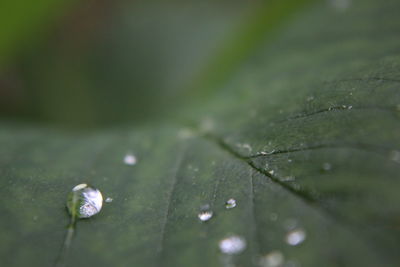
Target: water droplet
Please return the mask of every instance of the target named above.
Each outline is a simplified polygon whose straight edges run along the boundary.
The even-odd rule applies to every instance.
[[[67,202],[67,207],[71,215],[80,218],[88,218],[96,214],[101,210],[103,202],[103,198],[101,192],[97,189],[90,187],[86,184],[80,184],[75,186],[69,194]]]
[[[282,265],[284,261],[284,257],[282,253],[282,252],[275,250],[277,251],[272,251],[264,256],[260,258],[260,266],[265,267],[277,267],[282,266]]]
[[[286,236],[285,241],[286,239],[287,244],[294,246],[296,246],[302,243],[306,238],[306,234],[304,230],[302,229],[297,229],[290,231]]]
[[[271,175],[274,175],[275,171],[273,170],[271,170],[267,172]]]
[[[113,201],[113,198],[109,197],[108,196],[105,200],[105,202],[110,203]]]
[[[225,204],[225,206],[227,209],[231,209],[235,207],[236,207],[237,203],[236,205],[236,200],[232,198],[231,198],[227,200]]]
[[[224,239],[220,240],[219,244],[219,248],[222,253],[231,255],[234,254],[238,254],[242,252],[246,247],[246,242],[244,238],[237,236],[231,236]]]
[[[332,165],[330,163],[326,162],[324,164],[323,162],[322,169],[325,171],[330,171],[332,169]]]
[[[198,218],[202,221],[204,222],[210,220],[212,218],[213,214],[214,213],[210,210],[208,211],[202,211],[198,214]]]
[[[352,109],[354,107],[351,105],[347,107],[349,108],[347,109]]]
[[[292,159],[288,159],[288,163],[292,163],[293,160]]]
[[[137,162],[137,158],[132,154],[126,154],[124,158],[124,163],[127,165],[131,165],[131,166],[136,164]]]
[[[206,204],[207,205],[203,205],[200,209],[200,212],[198,214],[198,218],[202,221],[204,222],[210,220],[213,216],[213,212],[210,208],[210,205]]]

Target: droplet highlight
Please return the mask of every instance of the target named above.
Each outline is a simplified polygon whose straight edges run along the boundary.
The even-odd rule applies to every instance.
[[[302,243],[303,243],[306,238],[306,234],[304,230],[302,229],[296,229],[291,231],[287,234],[285,239],[286,243],[292,246],[296,246]]]
[[[86,184],[79,184],[72,189],[68,196],[67,205],[68,210],[71,216],[79,218],[88,218],[100,212],[103,202],[103,198],[101,192],[97,189],[91,187]]]
[[[237,254],[238,254],[245,250],[246,246],[246,242],[245,239],[239,236],[231,236],[224,239],[220,240],[219,244],[219,248],[222,253],[230,255]]]
[[[132,166],[136,164],[137,163],[137,159],[135,155],[128,153],[130,154],[126,154],[123,161],[124,161],[124,164]]]
[[[113,198],[109,197],[108,196],[105,200],[106,203],[111,203],[113,200]]]
[[[231,198],[229,199],[225,202],[225,205],[226,209],[231,209],[235,207],[236,207],[237,204],[235,199]]]

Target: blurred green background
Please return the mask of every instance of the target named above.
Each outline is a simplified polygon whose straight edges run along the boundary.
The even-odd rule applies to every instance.
[[[24,121],[40,121],[82,128],[105,126],[126,123],[133,125],[179,116],[180,107],[196,100],[199,104],[211,94],[216,85],[220,82],[263,41],[266,32],[272,32],[295,11],[309,1],[260,1],[211,1],[121,1],[88,0],[84,1],[19,1],[4,1],[0,6],[0,21],[2,25],[0,35],[0,118]]]

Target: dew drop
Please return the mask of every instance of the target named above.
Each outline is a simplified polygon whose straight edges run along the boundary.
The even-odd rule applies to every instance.
[[[133,166],[134,165],[137,163],[137,158],[132,154],[126,154],[124,158],[124,163],[127,165]]]
[[[205,222],[210,220],[213,216],[213,212],[210,208],[210,205],[206,204],[206,205],[201,206],[200,211],[198,214],[198,217],[200,221]]]
[[[241,253],[246,247],[246,243],[245,239],[239,236],[231,236],[224,239],[220,240],[219,244],[219,248],[222,253],[230,255],[237,254]]]
[[[103,202],[103,198],[101,192],[97,189],[90,187],[86,184],[79,184],[72,189],[72,192],[69,193],[67,203],[67,207],[71,215],[80,218],[88,218],[100,212]]]
[[[211,219],[213,215],[213,212],[209,210],[210,211],[201,211],[198,215],[198,219],[199,217],[200,221],[204,221],[203,222],[207,221]]]
[[[265,267],[277,267],[282,266],[282,265],[284,261],[284,257],[282,253],[282,252],[275,250],[277,251],[272,251],[264,256],[260,258],[260,266]]]
[[[106,203],[111,203],[113,200],[113,198],[109,197],[108,196],[105,200]]]
[[[235,199],[231,198],[229,199],[225,202],[225,205],[226,209],[231,209],[235,207],[236,207],[237,204]]]
[[[306,238],[306,234],[304,230],[302,229],[296,229],[291,231],[287,234],[285,239],[286,243],[292,246],[296,246],[302,243]]]

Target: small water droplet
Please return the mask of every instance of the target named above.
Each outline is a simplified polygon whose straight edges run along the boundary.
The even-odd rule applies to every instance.
[[[225,204],[225,206],[227,209],[231,209],[235,207],[236,207],[237,204],[235,199],[231,198],[227,200]]]
[[[33,220],[36,221],[38,220],[38,216],[36,214],[34,217],[33,215]]]
[[[274,175],[275,171],[273,170],[271,170],[267,172],[271,175]]]
[[[204,222],[210,220],[213,216],[213,212],[210,207],[210,205],[206,204],[202,206],[201,206],[199,214],[198,212],[198,217],[200,221]]]
[[[296,246],[302,243],[306,238],[306,234],[304,230],[302,229],[296,229],[291,231],[287,234],[285,239],[287,243],[288,244],[292,246]]]
[[[354,106],[350,105],[347,107],[349,110],[353,108],[353,107]]]
[[[209,210],[210,211],[202,211],[198,214],[198,218],[202,221],[204,222],[210,220],[212,218],[213,214],[213,212]]]
[[[222,253],[230,255],[237,254],[241,253],[246,247],[246,243],[245,239],[239,236],[231,236],[224,239],[220,240],[219,244],[219,248]]]
[[[275,250],[276,251],[272,251],[264,256],[260,258],[260,266],[265,267],[277,267],[282,266],[282,265],[284,261],[284,257],[282,253],[282,252]]]
[[[324,164],[323,162],[322,169],[325,171],[330,171],[332,169],[332,165],[330,163],[326,162]]]
[[[105,200],[105,202],[110,203],[113,201],[113,198],[109,197],[108,196]]]
[[[288,159],[288,163],[292,163],[294,161],[292,159]]]
[[[124,162],[126,165],[130,165],[131,166],[136,164],[137,162],[137,157],[136,159],[135,155],[131,154],[126,154],[124,158]]]
[[[314,100],[314,96],[308,96],[306,100],[309,102]]]
[[[103,202],[103,198],[101,192],[97,189],[90,187],[86,184],[80,184],[75,186],[69,194],[67,202],[67,207],[71,215],[80,218],[88,218],[100,212]]]

